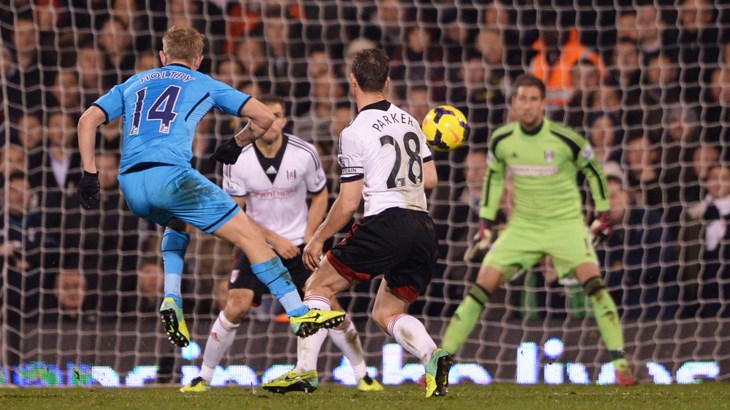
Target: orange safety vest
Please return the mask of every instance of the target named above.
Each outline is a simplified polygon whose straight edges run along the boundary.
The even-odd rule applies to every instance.
[[[572,67],[584,58],[593,62],[598,68],[599,76],[603,71],[603,65],[598,55],[579,41],[577,29],[572,29],[569,35],[568,41],[561,46],[561,53],[555,65],[551,67],[547,60],[546,47],[542,39],[536,40],[532,48],[539,52],[530,63],[530,72],[545,83],[546,89],[546,102],[550,108],[559,108],[569,101],[574,89],[571,77]]]

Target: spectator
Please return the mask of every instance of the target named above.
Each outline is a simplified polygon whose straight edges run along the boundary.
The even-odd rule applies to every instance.
[[[640,93],[640,82],[641,78],[639,50],[636,45],[635,41],[629,38],[619,38],[617,43],[612,52],[612,64],[609,69],[608,76],[610,82],[621,90],[624,96],[623,102],[626,107],[632,106],[638,102],[638,97]]]
[[[571,82],[576,85],[568,101],[564,107],[555,110],[552,117],[580,131],[585,130],[590,124],[586,124],[586,108],[592,106],[592,97],[598,91],[600,83],[600,77],[597,66],[591,61],[587,59],[580,59],[573,67],[571,71]]]
[[[622,308],[624,317],[647,319],[661,318],[673,319],[679,307],[679,291],[677,281],[677,255],[673,246],[674,236],[663,227],[660,212],[647,209],[637,203],[625,187],[622,175],[611,175],[607,177],[611,201],[611,220],[615,221],[614,232],[597,252],[605,277],[606,286],[617,301],[617,305]]]
[[[638,46],[642,56],[646,59],[649,56],[658,54],[661,50],[663,39],[665,35],[665,23],[660,14],[656,6],[651,2],[637,8],[636,26],[638,35]]]
[[[29,177],[32,187],[40,191],[39,204],[44,213],[44,225],[48,234],[55,235],[57,241],[61,244],[64,228],[78,228],[79,207],[75,190],[70,187],[80,179],[81,169],[81,157],[77,150],[73,147],[75,132],[74,128],[76,121],[68,114],[61,112],[50,113],[46,135],[48,145],[43,156],[41,167],[32,171]],[[65,244],[69,246],[77,246],[78,242]]]
[[[621,39],[627,39],[632,41],[636,44],[639,38],[639,29],[637,25],[637,12],[632,9],[624,9],[619,13],[617,13],[616,24],[616,38]]]
[[[603,72],[603,65],[598,55],[580,42],[577,30],[564,28],[558,20],[557,12],[551,11],[543,11],[540,15],[539,26],[540,30],[540,38],[533,44],[533,48],[537,53],[531,61],[529,71],[545,83],[547,90],[546,100],[549,112],[562,107],[568,100],[576,85],[572,83],[571,75],[572,67],[582,59],[588,59],[598,67],[599,72]]]
[[[730,298],[730,270],[725,262],[730,258],[730,234],[727,219],[730,215],[730,168],[726,165],[719,165],[710,169],[706,183],[707,195],[699,209],[695,209],[694,215],[701,215],[700,220],[703,227],[701,235],[701,271],[699,279],[699,295],[700,309],[699,314],[704,317],[730,316],[730,307],[724,302]]]
[[[7,329],[5,342],[9,348],[8,361],[16,366],[20,359],[16,352],[22,352],[23,339],[28,336],[23,331],[24,323],[36,321],[39,313],[41,285],[45,278],[45,269],[57,265],[57,257],[48,249],[57,245],[50,237],[41,233],[41,215],[31,210],[34,200],[31,187],[23,173],[16,172],[9,175],[4,190],[0,191],[7,200],[2,206],[5,217],[0,218],[0,269],[8,272],[0,277],[0,286],[4,291],[3,305],[7,307],[5,321]],[[9,224],[5,226],[6,217]]]
[[[611,161],[616,162],[620,162],[622,152],[620,143],[622,139],[621,128],[617,118],[613,114],[600,113],[589,116],[589,129],[588,136],[591,144],[594,150],[594,155],[604,164]]]
[[[79,75],[80,86],[84,102],[93,102],[101,95],[102,87],[102,81],[104,58],[103,53],[98,49],[89,45],[82,45],[76,52],[76,57],[75,61],[76,69]]]
[[[441,68],[442,56],[440,49],[434,45],[432,32],[422,26],[411,26],[405,29],[405,45],[394,49],[391,59],[391,68],[390,73],[392,90],[400,95],[404,95],[407,85],[415,82],[424,83],[429,86],[436,99],[443,100],[443,85],[444,73]]]
[[[418,121],[422,121],[425,117],[431,108],[431,99],[428,91],[428,87],[424,85],[417,85],[409,88],[406,97],[407,104],[404,109]]]
[[[23,147],[16,144],[10,143],[0,147],[0,187],[5,183],[5,176],[18,172],[25,174],[27,174],[28,166],[27,161]]]
[[[719,64],[720,49],[718,41],[720,34],[717,24],[712,24],[715,19],[713,5],[707,0],[682,0],[679,10],[678,30],[671,32],[663,45],[665,51],[670,53],[681,67],[679,79],[683,86],[683,103],[693,104],[699,99],[700,82],[705,82],[709,80],[710,70]]]
[[[138,299],[134,310],[148,312],[156,310],[161,302],[163,294],[164,276],[163,270],[156,258],[147,258],[142,261],[137,274],[137,291]]]
[[[626,124],[642,124],[642,128],[652,133],[658,133],[668,125],[668,118],[665,117],[665,113],[672,109],[680,106],[681,87],[678,81],[678,71],[676,61],[671,60],[669,56],[662,54],[658,54],[648,58],[647,66],[643,74],[640,102],[640,108],[627,113]]]
[[[308,141],[316,142],[322,140],[331,140],[330,129],[329,129],[333,111],[337,102],[343,99],[346,94],[344,85],[331,73],[327,73],[316,80],[312,85],[310,93],[310,99],[312,107],[308,112],[301,116],[295,118],[293,128],[295,134]]]
[[[43,106],[42,86],[48,85],[49,78],[40,56],[38,48],[38,35],[33,20],[20,17],[15,23],[12,34],[13,54],[13,67],[10,71],[11,75],[6,78],[7,96],[8,107],[11,118],[18,118],[23,112],[37,110]]]
[[[81,112],[81,93],[78,74],[73,70],[62,69],[55,74],[53,86],[51,86],[50,95],[46,100],[49,108],[55,108],[71,115],[80,116]]]
[[[132,47],[132,36],[127,25],[121,20],[113,16],[102,24],[97,41],[103,53],[103,69],[102,84],[104,90],[108,90],[115,85],[123,82],[130,76],[134,74],[135,64],[135,56]]]
[[[150,52],[143,52],[137,55],[135,66],[135,72],[137,73],[158,67],[158,57],[156,53]],[[84,106],[88,106],[88,104],[84,104]]]
[[[502,91],[503,79],[501,75],[492,72],[493,65],[487,63],[478,55],[472,55],[460,68],[458,75],[459,81],[458,86],[452,87],[448,100],[452,104],[461,110],[466,115],[470,128],[469,140],[476,145],[485,145],[488,135],[504,120],[505,104],[505,98]]]
[[[89,289],[86,277],[78,269],[70,268],[62,268],[56,276],[53,292],[55,299],[47,309],[52,310],[57,309],[59,316],[59,320],[66,322],[94,322],[96,318],[90,302],[91,298],[87,298]]]
[[[27,112],[22,114],[17,120],[17,134],[18,140],[22,146],[27,157],[27,170],[31,171],[41,166],[43,155],[43,130],[39,116],[33,113]]]
[[[232,87],[237,88],[244,75],[244,69],[242,64],[236,59],[228,58],[230,59],[223,59],[218,62],[216,66],[216,73],[215,78],[220,81],[231,86]]]
[[[663,193],[659,182],[660,174],[659,164],[657,163],[659,156],[654,143],[648,135],[639,133],[630,137],[625,146],[624,154],[623,158],[626,162],[625,166],[628,171],[628,185],[633,192],[638,198],[637,202],[652,209],[657,209],[663,206]]]
[[[273,84],[268,92],[287,99],[294,99],[294,112],[298,113],[297,108],[298,98],[306,98],[306,61],[304,53],[304,48],[301,44],[301,37],[297,39],[296,32],[280,7],[272,7],[266,11],[264,17],[263,36],[265,51],[265,59],[268,63],[268,74]]]
[[[243,66],[243,74],[244,78],[261,83],[263,88],[267,91],[270,87],[271,78],[269,76],[264,49],[263,41],[257,37],[244,37],[239,39],[235,54],[238,60]]]
[[[702,132],[704,136],[703,140],[713,142],[721,141],[726,142],[730,141],[730,108],[730,70],[730,65],[724,65],[720,68],[715,70],[711,75],[711,80],[709,86],[704,90],[701,101],[702,109],[701,117],[702,119]]]

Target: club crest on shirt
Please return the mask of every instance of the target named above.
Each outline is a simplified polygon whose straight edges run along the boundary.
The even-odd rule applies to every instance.
[[[546,162],[553,162],[554,156],[554,154],[552,150],[546,150],[544,153],[544,157]]]
[[[590,160],[593,155],[593,151],[591,146],[590,144],[586,144],[585,148],[584,148],[582,156],[583,156],[583,159],[587,161]]]
[[[296,170],[287,170],[287,180],[295,180],[296,178]]]

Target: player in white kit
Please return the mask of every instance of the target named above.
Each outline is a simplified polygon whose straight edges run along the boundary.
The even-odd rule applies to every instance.
[[[441,396],[447,393],[448,375],[453,359],[435,344],[420,321],[406,313],[407,309],[428,286],[436,264],[437,244],[433,221],[427,211],[425,190],[436,186],[437,176],[431,153],[417,120],[384,98],[389,83],[388,73],[389,59],[382,50],[368,49],[355,55],[349,81],[360,113],[341,134],[338,157],[342,170],[340,192],[326,218],[304,249],[303,259],[308,268],[315,270],[305,288],[305,299],[311,307],[329,311],[332,296],[362,281],[369,280],[378,275],[384,276],[375,300],[372,317],[376,324],[408,351],[420,359],[426,368],[426,396]],[[362,197],[365,202],[363,218],[354,225],[346,237],[321,259],[324,242],[344,227],[358,209]],[[310,338],[300,342],[306,346]]]
[[[325,172],[314,146],[296,136],[282,132],[287,122],[284,100],[274,96],[265,96],[259,99],[274,114],[275,120],[270,129],[256,142],[244,148],[235,164],[223,166],[223,188],[241,207],[262,232],[267,242],[275,251],[291,274],[294,285],[301,291],[311,272],[304,266],[300,255],[304,246],[324,217],[328,201]],[[244,253],[238,249],[230,278],[226,305],[214,324],[206,344],[200,373],[189,384],[181,388],[181,393],[208,391],[216,367],[232,344],[238,327],[252,305],[259,306],[263,294],[268,293],[268,287],[256,278]],[[313,337],[329,334],[351,363],[360,390],[382,390],[382,386],[368,376],[357,331],[350,320],[335,328],[316,333]],[[298,351],[297,369],[303,376],[276,392],[297,391],[313,391],[317,386],[316,365],[321,341],[314,350]],[[307,206],[307,195],[311,195],[311,204]]]

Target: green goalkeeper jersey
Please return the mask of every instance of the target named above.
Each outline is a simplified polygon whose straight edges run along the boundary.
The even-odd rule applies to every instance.
[[[595,157],[587,140],[561,123],[544,119],[542,125],[534,132],[526,133],[516,121],[498,129],[493,133],[489,143],[488,170],[485,176],[481,202],[480,217],[494,221],[499,208],[506,174],[512,178],[514,185],[514,208],[510,218],[510,222],[526,222],[532,224],[550,224],[563,221],[572,221],[583,218],[581,197],[578,185],[577,171],[581,170],[588,180],[596,209],[598,212],[609,210],[609,196],[606,178],[600,163]]]

